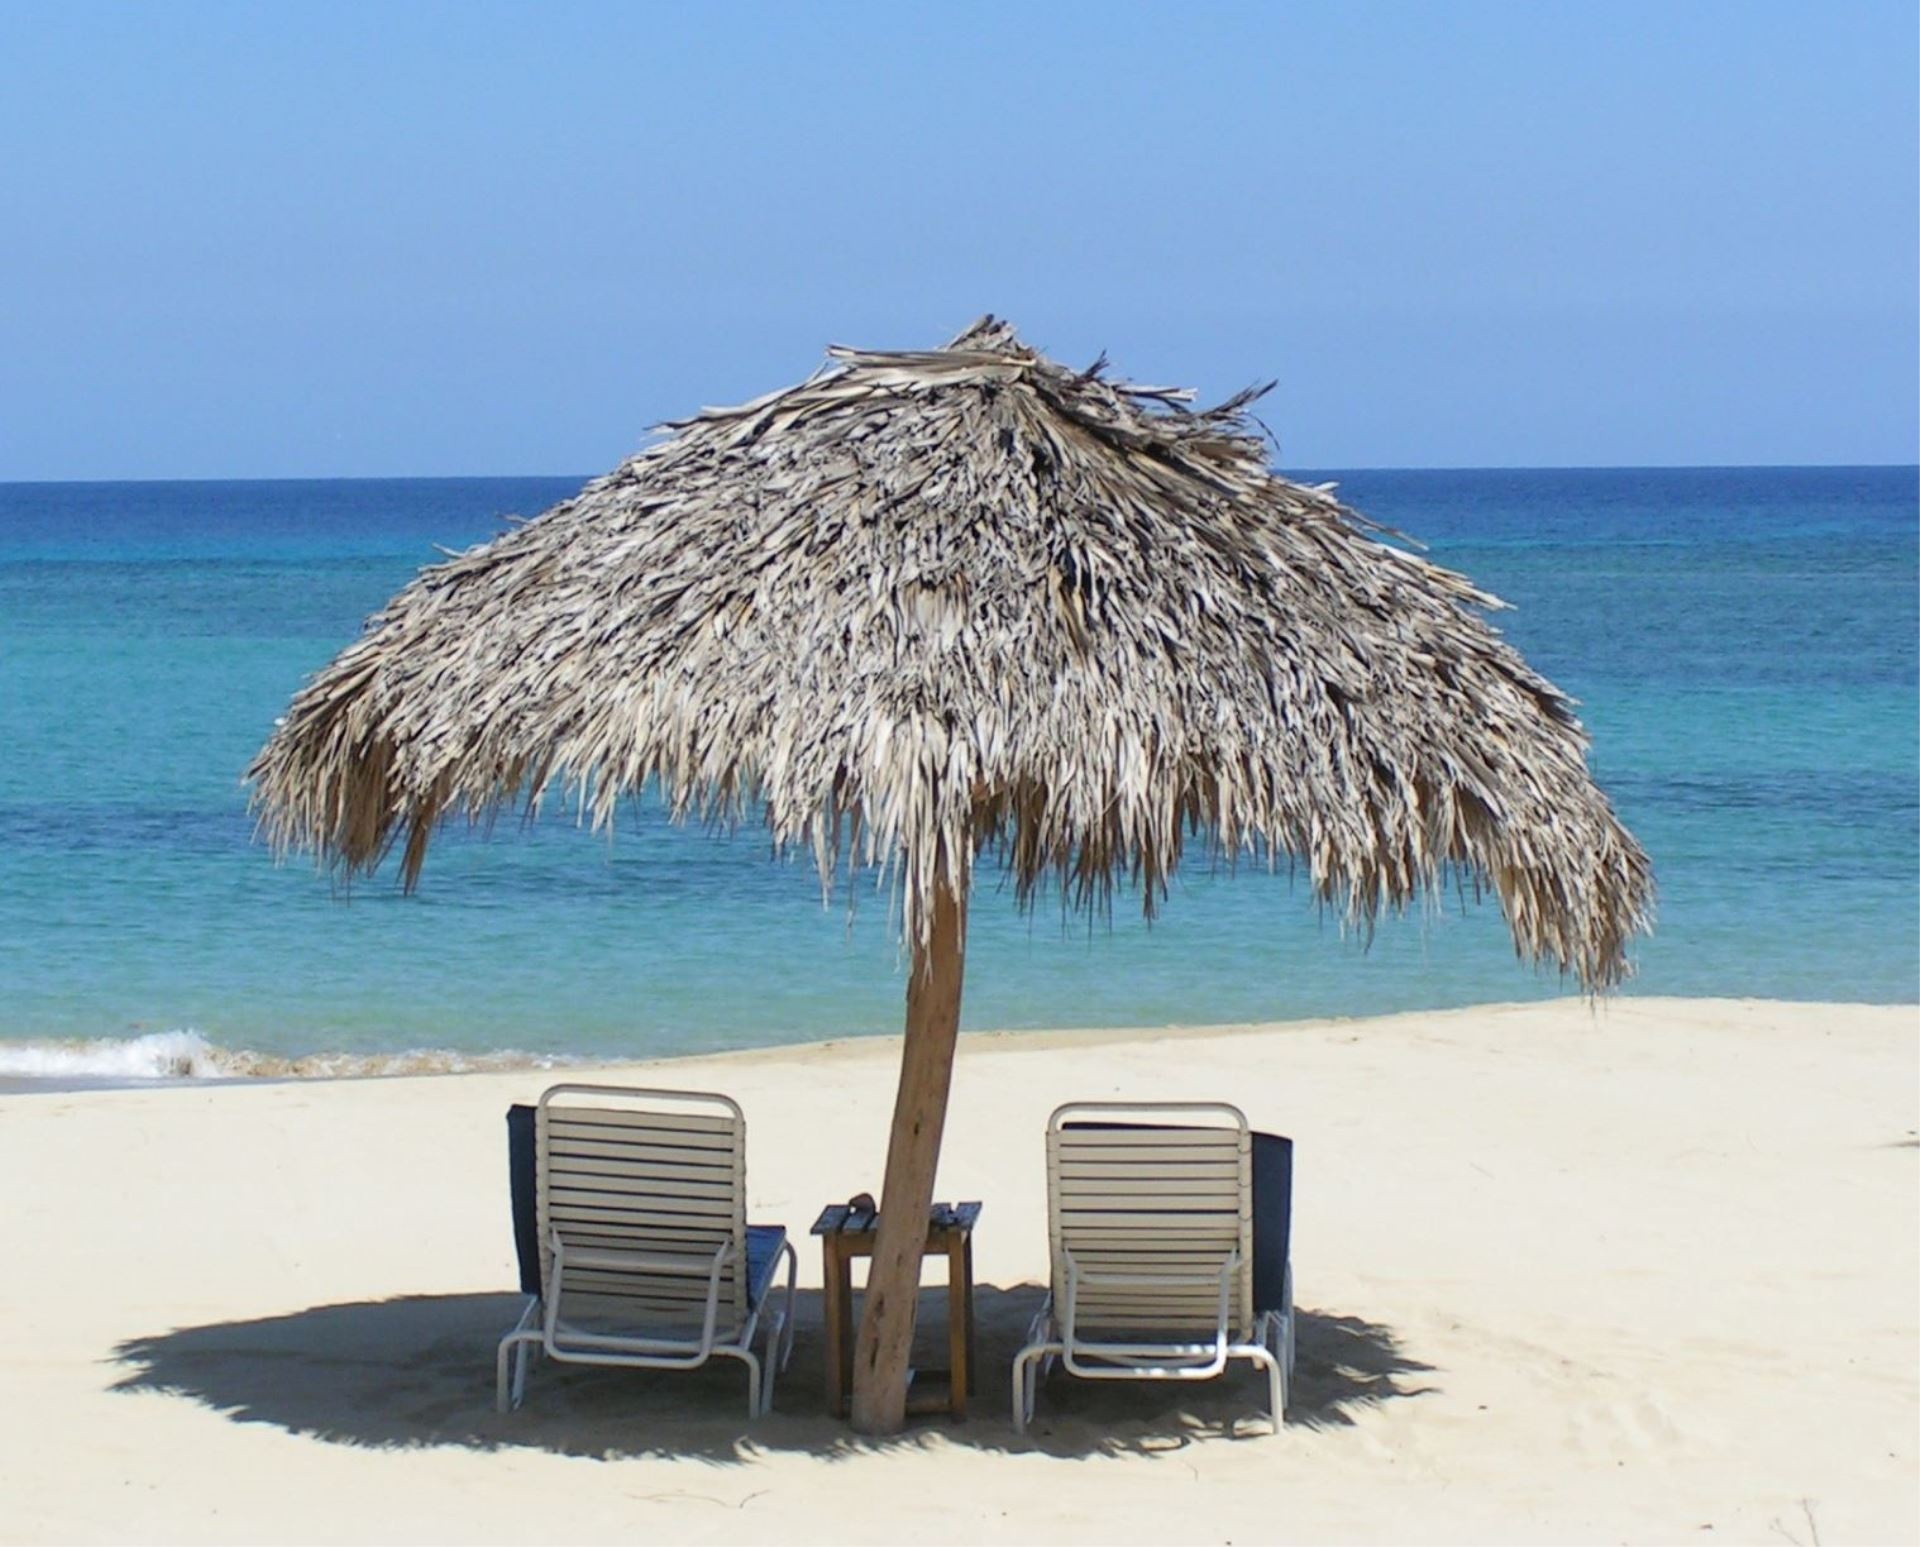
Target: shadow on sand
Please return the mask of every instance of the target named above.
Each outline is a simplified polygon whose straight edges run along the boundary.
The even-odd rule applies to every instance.
[[[745,1370],[730,1360],[679,1374],[560,1365],[536,1359],[522,1410],[504,1416],[493,1411],[493,1348],[525,1302],[506,1293],[427,1296],[321,1306],[278,1317],[191,1327],[120,1344],[114,1359],[131,1370],[113,1389],[186,1396],[243,1423],[263,1423],[337,1443],[367,1447],[463,1446],[476,1449],[529,1448],[580,1457],[680,1456],[726,1463],[773,1450],[835,1456],[874,1447],[825,1415],[820,1294],[801,1292],[794,1358],[776,1387],[774,1413],[750,1426],[745,1417]],[[1057,1372],[1041,1394],[1039,1413],[1026,1440],[1011,1429],[1009,1370],[1044,1291],[983,1285],[976,1287],[979,1377],[968,1420],[919,1419],[898,1444],[937,1429],[949,1443],[991,1451],[1030,1449],[1064,1456],[1163,1451],[1235,1433],[1264,1433],[1265,1380],[1242,1363],[1216,1381],[1183,1385],[1080,1381]],[[1297,1320],[1297,1362],[1288,1425],[1314,1428],[1348,1424],[1357,1409],[1434,1389],[1415,1380],[1430,1368],[1403,1355],[1391,1330],[1356,1318],[1303,1309]],[[937,1295],[928,1295],[922,1327],[938,1336],[942,1324]]]

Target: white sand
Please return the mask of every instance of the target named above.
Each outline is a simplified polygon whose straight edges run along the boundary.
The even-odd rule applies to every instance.
[[[977,1036],[963,1046],[939,1195],[987,1200],[976,1251],[987,1365],[974,1417],[871,1450],[820,1416],[818,1296],[805,1296],[799,1345],[772,1419],[747,1427],[738,1365],[681,1377],[536,1368],[527,1408],[505,1419],[491,1413],[493,1341],[514,1314],[502,1110],[547,1083],[536,1073],[0,1097],[0,1536],[10,1541],[1084,1541],[1913,1542],[1920,1534],[1920,1013],[1912,1009],[1628,999],[1595,1016],[1572,1003],[1205,1032]],[[1006,1362],[1035,1305],[1046,1258],[1041,1128],[1060,1099],[1117,1096],[1226,1096],[1298,1144],[1294,1262],[1303,1317],[1293,1419],[1281,1437],[1225,1431],[1262,1400],[1248,1371],[1203,1387],[1048,1385],[1034,1442],[1015,1442],[1006,1413]],[[808,1225],[822,1203],[878,1183],[897,1043],[863,1041],[619,1070],[619,1078],[730,1090],[747,1108],[754,1217],[785,1222],[801,1238],[804,1287],[820,1281]]]

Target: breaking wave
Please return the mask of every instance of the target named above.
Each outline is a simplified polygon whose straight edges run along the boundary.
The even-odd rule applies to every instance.
[[[9,1043],[0,1042],[0,1079],[106,1082],[262,1078],[333,1078],[557,1067],[577,1060],[510,1050],[484,1053],[461,1053],[448,1050],[413,1050],[396,1053],[324,1053],[290,1056],[218,1047],[196,1031],[182,1029],[130,1037]]]

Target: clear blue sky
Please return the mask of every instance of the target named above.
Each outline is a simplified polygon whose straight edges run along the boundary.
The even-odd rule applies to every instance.
[[[802,377],[828,341],[914,347],[944,338],[986,309],[1012,316],[1032,341],[1077,363],[1105,348],[1127,375],[1220,393],[1277,375],[1265,413],[1289,467],[1915,461],[1920,410],[1919,42],[1913,1],[1589,3],[911,4],[92,4],[0,0],[0,479],[597,472],[635,448],[651,421]]]

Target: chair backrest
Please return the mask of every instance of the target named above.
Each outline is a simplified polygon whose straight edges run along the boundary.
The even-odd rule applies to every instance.
[[[1250,1127],[1243,1113],[1226,1103],[1162,1102],[1083,1103],[1059,1107],[1048,1122],[1047,1149],[1052,1281],[1056,1307],[1063,1307],[1067,1283],[1065,1252],[1071,1252],[1083,1278],[1076,1295],[1076,1326],[1210,1331],[1220,1309],[1216,1273],[1229,1253],[1240,1253],[1229,1296],[1229,1326],[1244,1332],[1253,1322],[1252,1164]],[[1148,1278],[1205,1275],[1204,1281],[1172,1286],[1100,1285],[1098,1277]]]
[[[551,1293],[551,1238],[557,1232],[565,1252],[613,1251],[706,1260],[723,1244],[735,1248],[721,1280],[718,1308],[721,1327],[745,1317],[748,1297],[743,1112],[732,1099],[717,1094],[574,1083],[555,1085],[542,1095],[536,1112],[537,1204],[543,1292]],[[569,1263],[565,1276],[566,1312],[587,1311],[660,1323],[701,1321],[709,1277]]]

